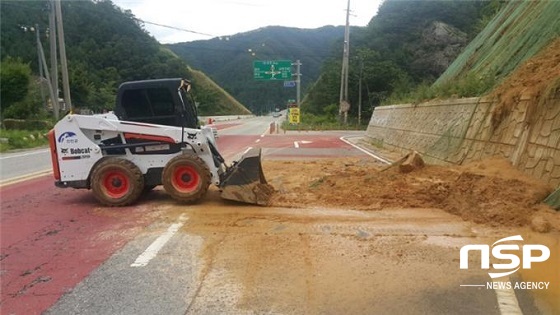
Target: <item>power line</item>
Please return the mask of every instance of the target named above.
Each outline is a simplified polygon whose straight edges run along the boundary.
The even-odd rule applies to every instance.
[[[211,34],[199,32],[182,28],[162,24],[148,21],[143,20],[135,17],[134,19],[137,21],[147,24],[158,26],[171,29],[177,30],[190,33],[207,36],[212,37],[218,37],[216,36]]]

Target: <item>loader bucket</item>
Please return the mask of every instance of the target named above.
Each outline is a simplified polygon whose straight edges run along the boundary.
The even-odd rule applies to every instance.
[[[221,191],[221,197],[225,199],[266,206],[270,203],[274,188],[268,184],[264,176],[261,163],[261,148],[253,148],[243,155],[241,159],[230,167],[223,176],[219,187]]]

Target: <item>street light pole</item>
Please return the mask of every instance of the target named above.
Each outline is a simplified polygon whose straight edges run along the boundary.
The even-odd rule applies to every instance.
[[[300,107],[300,103],[301,87],[301,72],[300,74],[301,66],[302,65],[300,61],[300,60],[296,60],[296,63],[294,64],[296,67],[296,102],[298,107]]]
[[[57,43],[56,36],[57,38],[56,25],[55,18],[56,14],[54,1],[50,0],[49,3],[50,7],[49,14],[49,22],[50,56],[51,68],[50,72],[51,76],[51,84],[55,98],[56,99],[52,99],[53,111],[59,112],[60,110],[59,106],[58,77],[58,68],[57,47]],[[58,117],[58,114],[55,115]]]
[[[347,117],[350,106],[348,99],[348,79],[349,57],[349,27],[350,5],[350,0],[348,0],[347,7],[346,24],[345,29],[343,58],[342,62],[341,75],[340,98],[339,109],[339,113],[342,117],[344,124],[348,123],[347,122]]]

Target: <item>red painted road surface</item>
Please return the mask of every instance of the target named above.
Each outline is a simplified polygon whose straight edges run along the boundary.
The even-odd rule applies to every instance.
[[[118,250],[137,235],[145,227],[155,220],[150,214],[150,202],[142,200],[134,207],[113,208],[101,207],[95,200],[91,192],[86,190],[60,189],[54,187],[52,176],[47,176],[0,188],[1,207],[0,218],[0,275],[1,289],[0,314],[40,314],[56,302],[64,293],[69,291]],[[294,141],[306,141],[299,144],[300,148],[337,148],[349,150],[351,147],[336,136],[298,135],[236,136],[223,135],[218,140],[219,150],[226,159],[230,159],[244,151],[246,147],[279,148],[294,148]],[[238,124],[222,124],[219,128],[233,127]]]
[[[1,201],[0,234],[1,254],[0,258],[1,280],[1,295],[0,314],[39,314],[59,299],[61,295],[70,290],[92,271],[135,236],[138,231],[152,221],[147,207],[141,205],[134,207],[124,207],[117,210],[98,206],[90,191],[54,188],[52,176],[46,176],[40,178],[8,186],[0,189]]]

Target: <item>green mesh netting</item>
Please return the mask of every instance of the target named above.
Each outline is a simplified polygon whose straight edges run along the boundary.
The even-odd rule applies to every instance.
[[[558,188],[558,189],[546,198],[544,202],[551,206],[553,208],[557,210],[560,210],[560,188]]]
[[[433,85],[437,85],[447,81],[459,79],[469,74],[479,77],[494,77],[498,82],[513,71],[523,62],[538,52],[549,43],[560,35],[560,1],[511,1],[500,11],[465,49],[461,55],[456,59]]]

